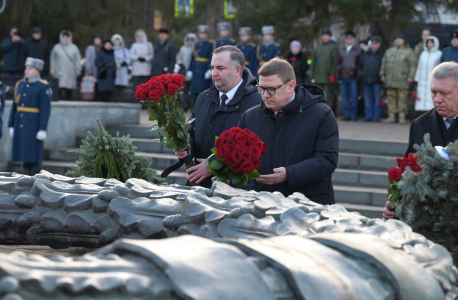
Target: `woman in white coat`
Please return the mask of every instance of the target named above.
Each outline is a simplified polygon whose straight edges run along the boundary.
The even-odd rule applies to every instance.
[[[421,53],[419,60],[415,77],[415,81],[417,82],[417,100],[415,106],[415,110],[419,112],[424,112],[430,110],[434,107],[433,101],[431,96],[430,85],[430,74],[433,69],[439,64],[441,59],[442,53],[439,49],[439,42],[438,38],[434,36],[430,36],[425,40],[424,47],[425,50]]]
[[[53,77],[59,79],[59,99],[64,100],[71,100],[73,89],[76,89],[77,85],[77,78],[82,70],[81,61],[81,56],[78,47],[72,43],[72,35],[70,31],[64,30],[60,32],[60,43],[56,44],[53,48],[50,55],[50,72]]]
[[[135,92],[135,89],[139,84],[147,82],[151,78],[152,61],[154,57],[154,49],[152,44],[148,40],[146,33],[142,29],[138,29],[135,33],[135,38],[136,42],[132,44],[130,51],[130,58],[132,62],[132,69],[131,73]]]
[[[123,102],[123,95],[125,87],[129,86],[129,72],[130,58],[128,50],[125,48],[125,44],[122,36],[118,34],[114,34],[111,39],[111,41],[113,44],[114,54],[116,63],[116,67],[115,94],[115,102]]]

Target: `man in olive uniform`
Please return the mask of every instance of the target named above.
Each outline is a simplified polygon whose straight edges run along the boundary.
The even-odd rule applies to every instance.
[[[407,123],[405,116],[407,112],[407,100],[409,86],[415,76],[417,64],[417,60],[414,52],[406,42],[402,35],[398,35],[395,39],[394,46],[388,49],[383,57],[380,72],[381,81],[385,83],[386,92],[388,103],[388,109],[389,117],[382,122],[388,123],[396,123],[395,115],[399,114],[399,123]]]
[[[47,127],[51,109],[50,104],[52,97],[52,91],[48,82],[40,78],[40,73],[44,66],[44,60],[27,57],[25,64],[25,78],[16,84],[13,105],[10,115],[8,127],[13,140],[12,161],[24,162],[24,171],[30,175],[36,174],[41,168],[43,157],[43,142],[47,136]]]
[[[334,90],[335,74],[339,50],[337,46],[331,41],[332,33],[331,29],[325,28],[321,32],[322,43],[315,48],[312,55],[312,63],[310,67],[309,73],[312,83],[317,85],[324,89],[327,104],[335,113],[337,108],[336,97],[334,97],[335,89]]]
[[[262,29],[263,39],[263,43],[258,46],[258,55],[259,67],[270,60],[275,57],[281,57],[281,49],[279,44],[274,42],[274,26],[263,26]]]
[[[212,57],[213,47],[213,42],[207,39],[208,35],[208,25],[198,25],[198,39],[195,44],[194,49],[189,68],[187,72],[186,77],[190,78],[191,82],[191,87],[190,85],[191,93],[190,99],[191,109],[194,105],[198,95],[203,91],[211,87],[211,75],[210,62]]]
[[[253,75],[257,78],[258,60],[256,54],[256,45],[251,42],[252,29],[249,27],[241,27],[239,30],[239,34],[241,42],[237,44],[237,48],[241,50],[245,58],[245,67],[249,69]]]
[[[235,40],[231,38],[230,37],[230,26],[228,22],[220,22],[222,23],[218,23],[218,29],[220,37],[216,40],[215,45],[215,49],[220,47],[223,46],[229,45],[234,46],[235,44]]]
[[[0,139],[2,138],[3,132],[3,115],[5,104],[5,95],[3,85],[1,81],[0,82]]]

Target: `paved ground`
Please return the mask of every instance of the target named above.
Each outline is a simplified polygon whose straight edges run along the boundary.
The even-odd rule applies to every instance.
[[[340,135],[342,139],[380,140],[388,141],[401,142],[407,143],[408,141],[409,130],[410,124],[390,124],[366,122],[361,121],[353,122],[338,120]],[[146,126],[153,123],[149,121],[146,109],[141,111],[140,123]],[[186,113],[186,114],[189,119],[190,113]]]

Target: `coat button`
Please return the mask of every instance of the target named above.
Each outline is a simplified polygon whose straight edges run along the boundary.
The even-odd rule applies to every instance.
[[[21,114],[20,117],[23,117],[23,114]]]
[[[24,93],[23,96],[26,96],[26,93]]]
[[[28,84],[26,85],[27,89],[30,85]]]
[[[21,123],[20,127],[22,128],[23,126]]]
[[[24,104],[21,104],[22,107],[24,107]]]

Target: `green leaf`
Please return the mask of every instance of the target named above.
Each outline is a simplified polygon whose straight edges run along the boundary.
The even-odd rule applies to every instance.
[[[148,109],[148,113],[149,119],[150,121],[154,121],[158,119],[159,118],[159,114],[150,107]]]
[[[223,168],[224,167],[224,163],[218,160],[213,160],[211,163],[212,168],[215,170],[219,170]]]
[[[184,125],[185,123],[185,119],[184,115],[180,114],[177,110],[174,110],[173,113],[173,119],[176,124],[180,125]]]
[[[244,174],[242,173],[234,173],[231,178],[232,182],[234,185],[242,181],[244,177]]]
[[[258,179],[260,177],[260,173],[256,170],[254,170],[251,174],[247,175],[250,177],[248,178],[254,179]]]
[[[219,137],[220,136],[215,136],[215,142]]]
[[[216,156],[217,156],[217,148],[215,147],[214,146],[211,150],[212,153]]]
[[[176,144],[173,138],[168,138],[167,141],[166,146],[165,144],[166,148],[167,148],[171,150],[175,149],[176,148]]]

